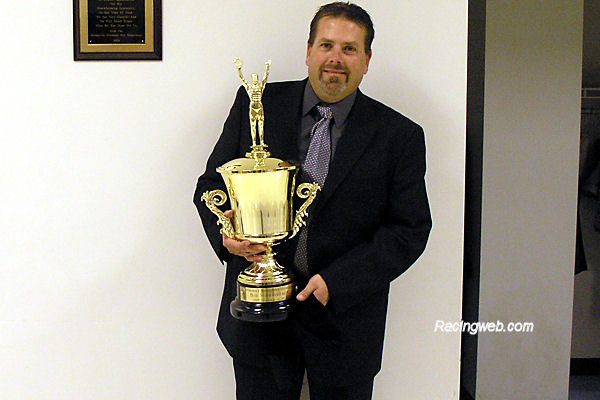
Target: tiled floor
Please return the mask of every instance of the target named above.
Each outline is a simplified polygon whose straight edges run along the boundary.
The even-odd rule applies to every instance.
[[[569,400],[600,400],[600,375],[596,375],[592,376],[570,376]],[[305,378],[302,395],[300,400],[309,400],[308,391],[308,386]]]
[[[569,400],[600,400],[600,375],[596,375],[592,376],[571,376],[570,381]]]

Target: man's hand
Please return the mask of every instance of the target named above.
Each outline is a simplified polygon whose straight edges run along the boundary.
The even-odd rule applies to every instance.
[[[259,261],[263,258],[260,254],[268,248],[264,245],[260,244],[255,244],[251,243],[247,240],[242,241],[234,238],[229,237],[224,234],[222,236],[223,240],[223,244],[231,254],[243,257],[250,262]],[[232,218],[234,214],[234,210],[228,210],[223,214],[228,218]]]
[[[326,306],[329,300],[329,293],[328,288],[325,282],[319,274],[315,274],[309,281],[307,285],[297,296],[297,301],[305,301],[312,293],[318,301],[324,306]]]

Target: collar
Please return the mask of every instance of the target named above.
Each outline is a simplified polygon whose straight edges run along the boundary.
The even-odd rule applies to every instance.
[[[329,106],[331,108],[335,125],[340,126],[344,124],[353,105],[357,94],[356,90],[345,98],[336,103],[325,103],[321,101],[314,91],[309,81],[307,78],[303,99],[302,117],[306,116],[316,105],[321,104]]]

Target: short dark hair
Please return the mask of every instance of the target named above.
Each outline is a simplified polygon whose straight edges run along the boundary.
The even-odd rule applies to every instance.
[[[308,43],[312,46],[314,42],[319,21],[325,17],[334,17],[343,18],[353,22],[361,26],[366,29],[365,46],[365,51],[367,54],[371,54],[371,45],[374,38],[374,27],[371,19],[369,15],[364,9],[357,5],[349,2],[345,2],[337,1],[321,6],[316,13],[310,24],[310,29]]]

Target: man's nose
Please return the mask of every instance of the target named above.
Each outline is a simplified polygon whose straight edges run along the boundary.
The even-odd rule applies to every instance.
[[[329,53],[329,62],[332,63],[341,63],[342,59],[342,52],[340,47],[336,46],[334,46]]]

